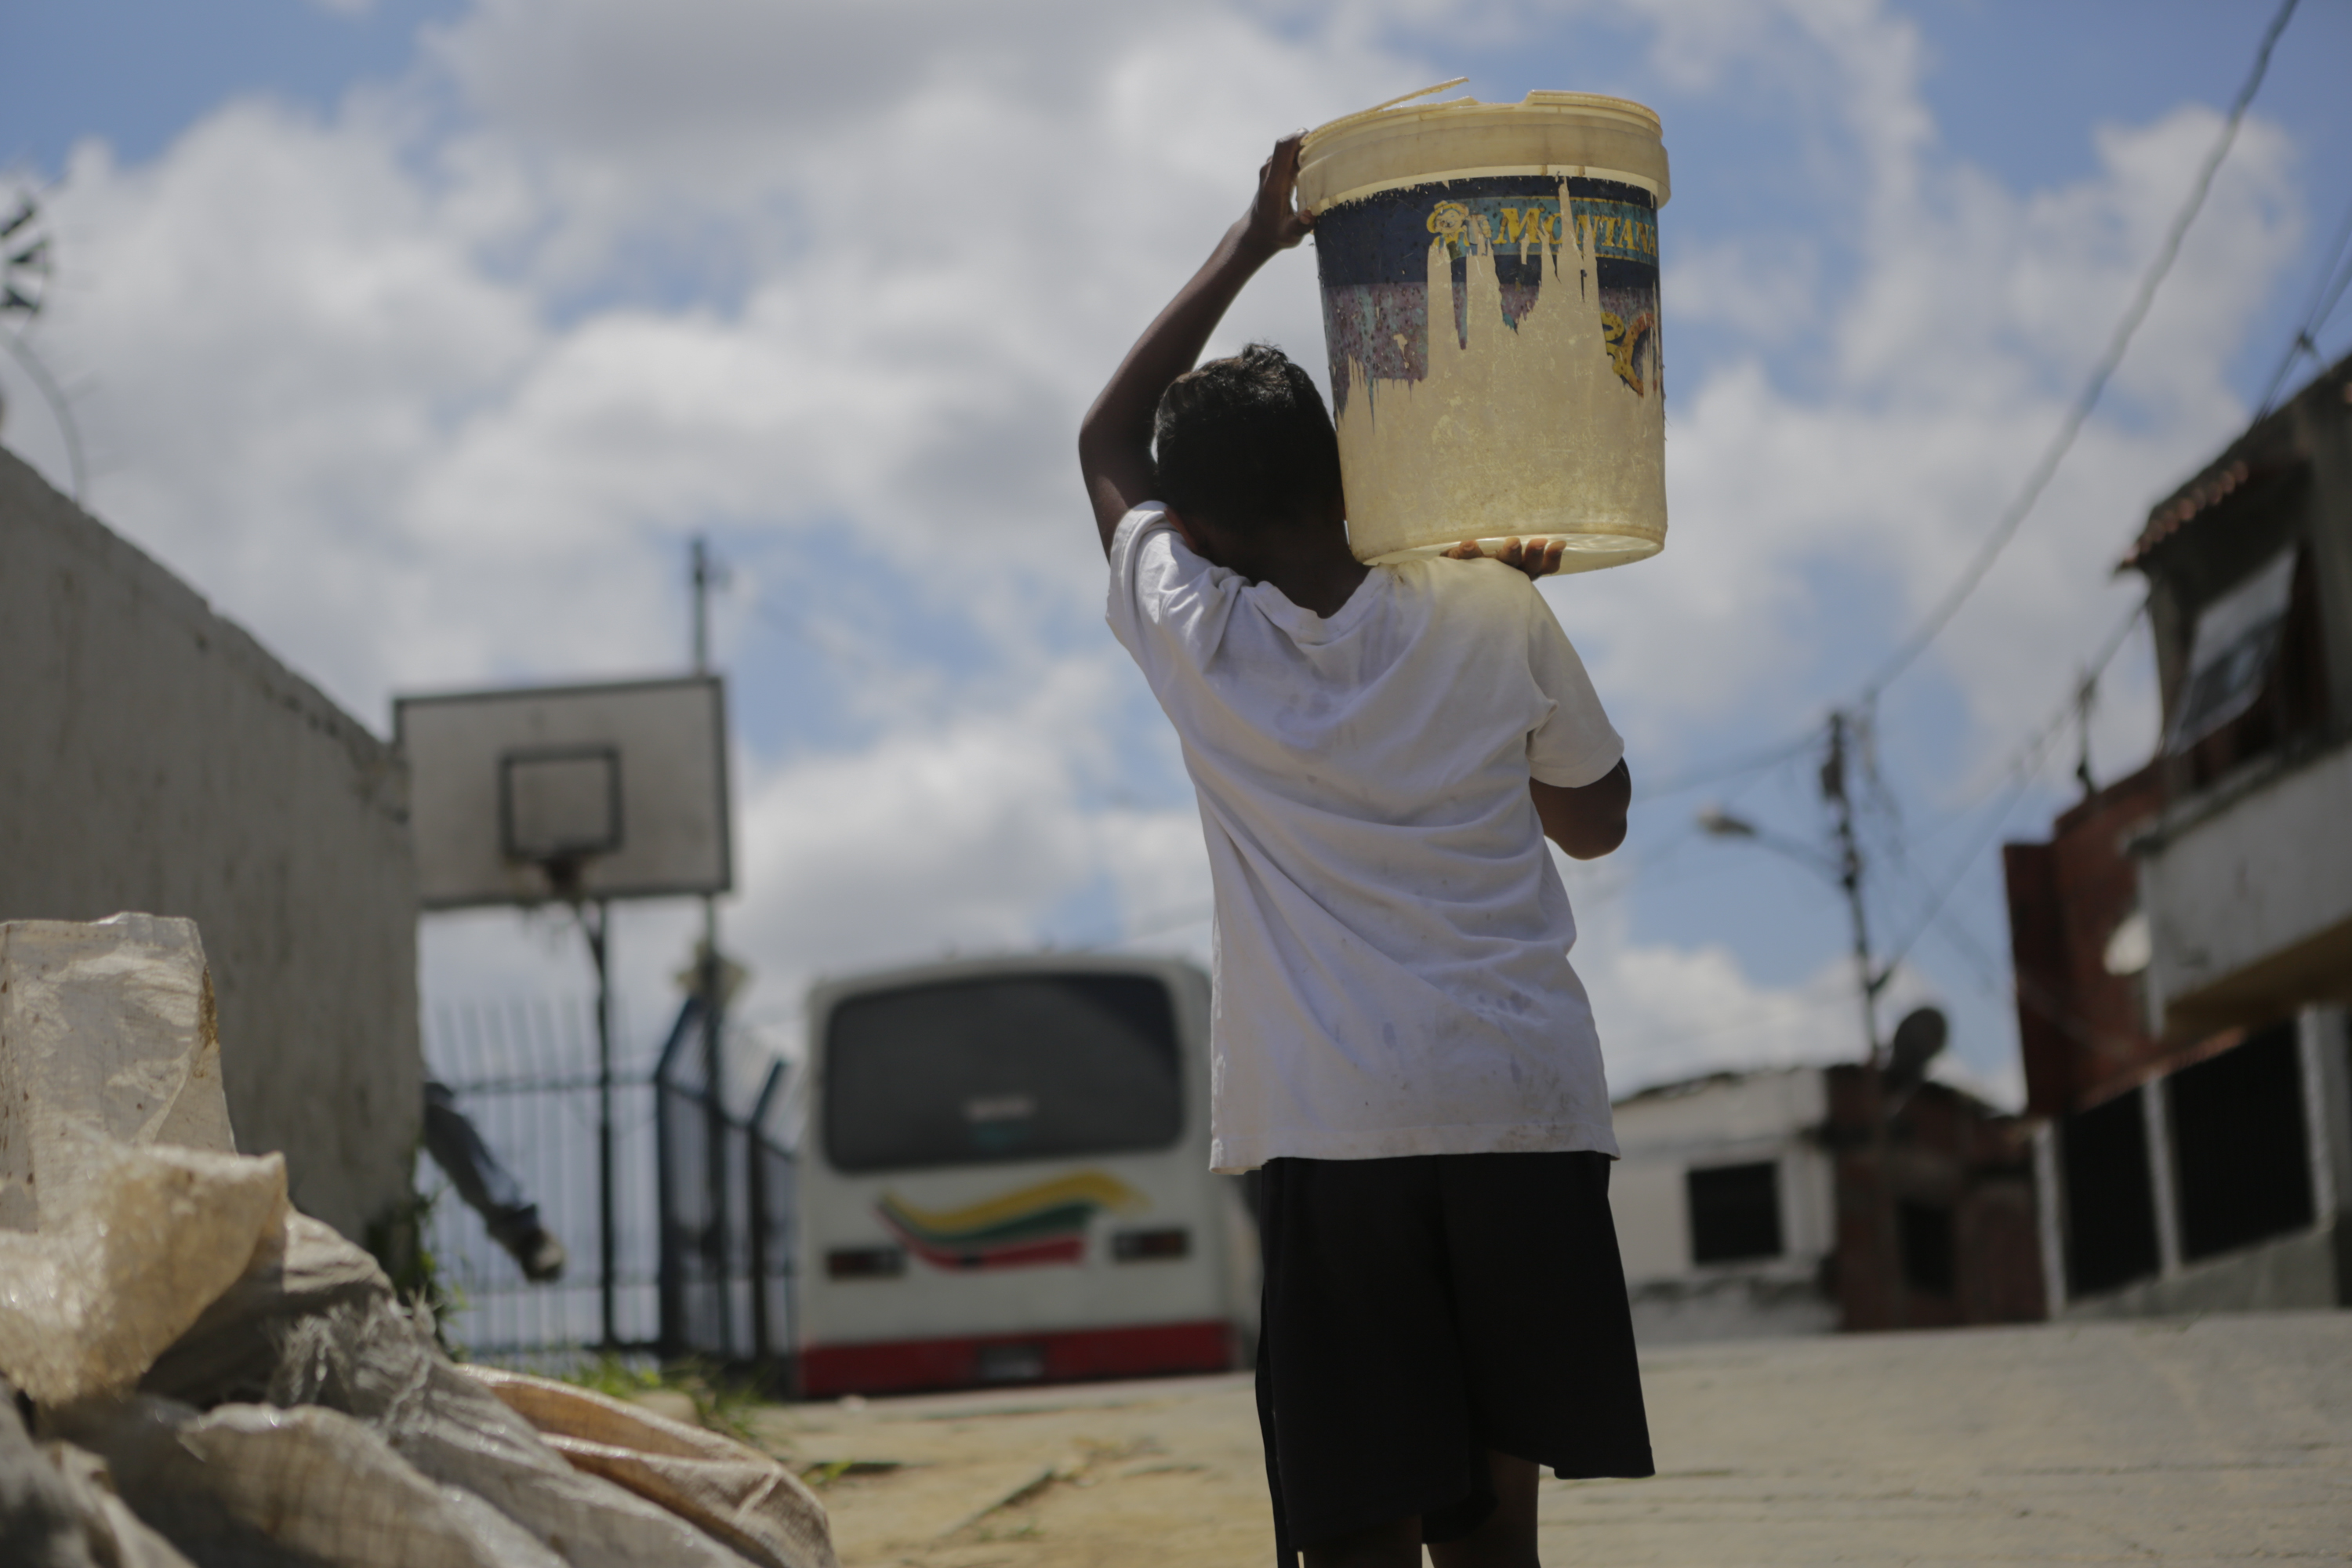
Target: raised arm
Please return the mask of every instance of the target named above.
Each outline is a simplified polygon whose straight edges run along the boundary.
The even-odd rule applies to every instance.
[[[1150,496],[1152,426],[1160,395],[1171,383],[1192,368],[1226,310],[1247,280],[1276,252],[1296,246],[1311,228],[1311,216],[1297,208],[1295,192],[1301,132],[1282,138],[1260,171],[1258,190],[1246,214],[1231,226],[1210,257],[1133,345],[1081,423],[1078,445],[1082,473],[1106,552],[1119,518]]]
[[[1589,785],[1574,788],[1552,785],[1530,779],[1529,789],[1546,836],[1574,859],[1591,859],[1605,856],[1618,847],[1625,837],[1631,785],[1629,766],[1622,759],[1611,772]]]

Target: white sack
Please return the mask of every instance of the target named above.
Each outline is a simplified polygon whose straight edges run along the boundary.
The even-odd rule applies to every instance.
[[[322,1222],[289,1208],[282,1226],[264,1238],[245,1271],[157,1361],[139,1384],[142,1391],[206,1408],[224,1403],[266,1403],[278,1377],[284,1345],[299,1320],[332,1307],[394,1300],[394,1288],[373,1258]]]
[[[745,1568],[744,1560],[679,1518],[608,1482],[577,1472],[539,1437],[529,1424],[453,1365],[425,1330],[387,1299],[331,1308],[301,1319],[285,1339],[280,1374],[268,1394],[273,1405],[320,1404],[357,1415],[428,1479],[474,1492],[577,1568]]]
[[[90,1139],[130,1144],[168,1144],[224,1153],[236,1152],[223,1087],[213,994],[195,922],[133,913],[93,923],[39,921],[0,922],[0,1229],[29,1231],[79,1206],[86,1174],[79,1147]]]
[[[100,1458],[62,1442],[43,1445],[44,1450],[66,1481],[82,1512],[86,1536],[97,1568],[194,1568],[185,1556],[137,1516],[117,1492],[109,1468]]]
[[[454,1503],[363,1425],[341,1414],[313,1407],[288,1411],[239,1404],[200,1415],[190,1406],[145,1395],[121,1404],[81,1407],[58,1415],[56,1428],[106,1457],[124,1492],[143,1519],[190,1553],[209,1559],[275,1559],[353,1568],[559,1568],[562,1560],[475,1501]]]
[[[543,1439],[576,1468],[615,1483],[693,1522],[762,1568],[838,1568],[824,1505],[801,1480],[770,1456],[716,1433],[683,1424],[579,1386],[497,1369],[469,1365],[459,1369],[530,1422]]]
[[[115,1491],[102,1459],[58,1442],[36,1445],[17,1416],[14,1390],[0,1382],[0,1563],[8,1568],[191,1568],[185,1558],[136,1518]]]
[[[76,1207],[61,1215],[44,1205],[45,1229],[38,1236],[0,1230],[0,1373],[43,1406],[128,1390],[215,1300],[245,1272],[261,1241],[280,1230],[286,1205],[285,1170],[280,1155],[248,1158],[159,1145],[142,1148],[82,1140]]]

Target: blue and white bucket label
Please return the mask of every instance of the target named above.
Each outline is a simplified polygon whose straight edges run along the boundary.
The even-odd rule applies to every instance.
[[[1336,416],[1363,381],[1421,381],[1428,374],[1432,244],[1442,241],[1451,268],[1451,294],[1434,301],[1440,330],[1450,323],[1459,347],[1470,346],[1469,272],[1473,258],[1490,258],[1499,288],[1501,321],[1515,330],[1548,288],[1594,292],[1601,307],[1605,350],[1623,387],[1635,397],[1658,395],[1658,224],[1650,192],[1609,180],[1537,175],[1496,175],[1433,182],[1377,193],[1334,206],[1318,217],[1315,232]]]

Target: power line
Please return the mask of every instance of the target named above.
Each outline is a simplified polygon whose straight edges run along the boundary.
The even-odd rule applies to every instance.
[[[1215,905],[1211,901],[1164,912],[1144,922],[1099,938],[1069,945],[1063,950],[1080,952],[1120,948],[1138,942],[1161,937],[1214,920]]]
[[[1996,559],[2019,529],[2075,441],[2150,308],[2158,288],[2168,274],[2266,73],[2275,46],[2299,0],[2284,0],[2262,38],[2253,64],[2232,105],[2222,131],[2200,166],[2189,196],[2168,229],[2164,241],[2086,384],[2025,484],[1960,576],[1910,638],[1901,645],[1864,688],[1857,705],[1865,709],[1929,647],[1986,576]]]
[[[2352,281],[2352,205],[2348,204],[2343,219],[2315,278],[2313,291],[2303,316],[2265,388],[2256,414],[2257,420],[2267,415],[2297,359],[2306,353],[2318,360],[2316,336]]]
[[[1696,768],[1682,773],[1667,775],[1665,781],[1646,785],[1637,781],[1633,793],[1633,802],[1641,804],[1769,768],[1806,751],[1812,744],[1815,730],[1809,729],[1801,734],[1756,752]]]
[[[2267,72],[2275,47],[2299,1],[2283,0],[2261,41],[2252,65],[2189,193],[2090,377],[2024,484],[1967,566],[1917,629],[1899,646],[1864,686],[1852,710],[1834,710],[1827,721],[1834,746],[1841,726],[1864,721],[1881,695],[1936,640],[1986,577],[2002,550],[2013,539],[2075,442],[2149,310]],[[1950,896],[2009,816],[2070,716],[2087,727],[2088,714],[2083,693],[2113,659],[2146,607],[2143,602],[2112,633],[2084,679],[2053,718],[2030,734],[2012,763],[2014,780],[1983,831],[1952,865],[1913,926],[1885,959],[1877,974],[1890,974],[1928,928],[1940,924]],[[1816,728],[1761,752],[1677,774],[1640,792],[1636,799],[1655,799],[1719,780],[1767,769],[1808,749],[1821,731]],[[2324,271],[2314,308],[2323,321],[2344,289]],[[1631,1048],[1655,1047],[1645,1040]]]
[[[1808,995],[1802,990],[1761,1005],[1742,1014],[1739,1018],[1693,1029],[1612,1041],[1609,1047],[1612,1053],[1651,1052],[1700,1042],[1767,1024],[1788,1024],[1835,1008],[1850,1007],[1852,1000],[1840,979],[1836,995]]]
[[[1884,962],[1884,971],[1891,971],[1937,919],[1964,877],[2000,829],[2031,783],[2051,747],[2063,732],[2069,719],[2087,719],[2079,693],[2082,687],[2095,682],[2116,655],[2147,607],[2143,600],[2114,629],[2068,700],[2017,748],[2006,771],[2013,774],[2007,795],[2000,801],[1982,831],[1949,867],[1942,885],[1935,889],[1927,909]]]
[[[2231,106],[2221,132],[2201,163],[2190,191],[2084,388],[2017,497],[2011,501],[1965,570],[1919,626],[1887,659],[1862,689],[1853,710],[1866,714],[1887,688],[1934,642],[1988,574],[1996,558],[2013,538],[2075,441],[2152,304],[2155,292],[2169,270],[2266,73],[2276,44],[2300,0],[2283,0],[2260,42],[2253,63]],[[1705,766],[1637,794],[1636,799],[1656,798],[1781,761],[1812,745],[1823,728],[1818,724],[1768,751]],[[2321,295],[2330,311],[2352,279],[2352,264],[2342,276],[2326,287]]]
[[[87,470],[84,449],[68,399],[21,332],[0,331],[0,343],[17,363],[49,407],[61,432],[67,454],[73,499],[77,504],[87,506]]]

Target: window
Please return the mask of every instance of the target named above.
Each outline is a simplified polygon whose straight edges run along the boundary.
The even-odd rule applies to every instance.
[[[1776,1258],[1783,1254],[1776,1162],[1689,1170],[1686,1176],[1693,1260],[1696,1266]]]
[[[1181,1137],[1182,1122],[1179,1054],[1171,999],[1160,981],[1138,975],[1033,974],[940,983],[852,997],[833,1012],[824,1046],[824,1123],[826,1152],[834,1167],[852,1173],[1162,1149]]]
[[[2200,610],[2195,624],[2186,679],[2165,750],[2178,755],[2247,711],[2261,695],[2281,647],[2289,609],[2296,557],[2290,548]]]
[[[2183,1256],[2196,1259],[2310,1226],[2315,1217],[2295,1026],[2289,1022],[2263,1031],[2225,1053],[2172,1074],[2164,1084],[2174,1147]]]
[[[2162,751],[2186,766],[2175,787],[2202,788],[2249,761],[2325,721],[2328,711],[2325,650],[2314,574],[2298,566],[2298,549],[2290,546],[2198,611]]]
[[[2095,1294],[2158,1272],[2159,1257],[2144,1110],[2137,1090],[2062,1119],[2060,1135],[2065,1212],[2065,1267],[2068,1292],[2076,1296]]]
[[[1948,1299],[1955,1293],[1957,1272],[1954,1212],[1948,1207],[1903,1200],[1897,1204],[1897,1227],[1901,1266],[1905,1282],[1914,1290]]]

